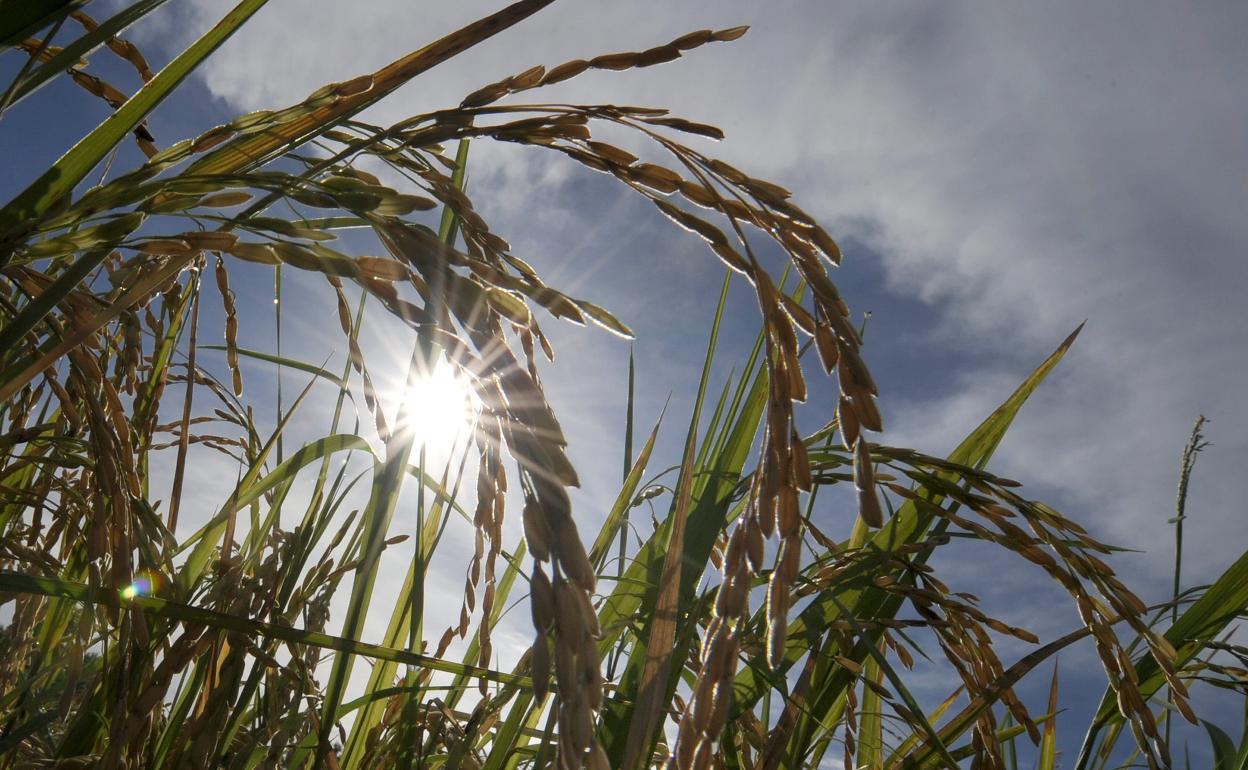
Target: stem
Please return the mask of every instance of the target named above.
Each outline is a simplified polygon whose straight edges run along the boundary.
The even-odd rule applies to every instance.
[[[1172,598],[1175,602],[1171,610],[1171,623],[1176,622],[1178,617],[1178,600],[1181,590],[1181,578],[1183,539],[1183,527],[1189,483],[1198,453],[1208,445],[1203,439],[1202,429],[1207,421],[1204,415],[1199,415],[1194,424],[1182,456],[1181,469],[1176,501],[1175,532],[1175,556],[1173,576]],[[1165,741],[1168,746],[1171,740],[1171,719],[1172,709],[1168,708],[1165,712],[1164,726],[1165,730]],[[1168,692],[1167,703],[1173,705],[1173,692]]]
[[[192,300],[190,336],[188,341],[187,376],[174,477],[170,500],[170,507],[167,528],[175,536],[189,445],[189,423],[194,395],[196,364],[197,332],[200,301],[200,273],[197,268],[192,271],[188,289],[193,292]]]

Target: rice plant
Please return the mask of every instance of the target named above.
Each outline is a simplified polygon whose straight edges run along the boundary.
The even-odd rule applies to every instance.
[[[1040,767],[1056,767],[1057,675],[1039,715],[1017,695],[1016,685],[1074,643],[1092,644],[1108,688],[1076,761],[1081,768],[1113,768],[1125,751],[1152,768],[1171,767],[1170,712],[1195,723],[1186,689],[1198,679],[1244,691],[1244,651],[1224,635],[1248,604],[1248,552],[1208,587],[1175,589],[1174,602],[1147,607],[1105,562],[1113,548],[987,467],[1015,415],[1075,341],[1076,331],[945,459],[888,444],[852,312],[830,276],[842,257],[834,239],[780,187],[683,144],[682,134],[721,138],[720,130],[651,106],[520,103],[517,98],[588,71],[655,66],[740,37],[746,28],[694,31],[662,45],[528,68],[437,110],[378,127],[360,117],[372,104],[550,4],[521,0],[376,70],[329,84],[291,105],[247,114],[167,145],[150,132],[145,119],[265,2],[244,0],[174,59],[156,68],[123,33],[163,4],[142,0],[96,20],[78,2],[2,0],[0,54],[19,65],[0,102],[10,113],[50,80],[68,78],[113,111],[0,211],[0,621],[0,767],[586,768],[1012,767],[1021,735],[1035,743]],[[541,384],[554,351],[539,322],[593,324],[624,337],[632,331],[606,309],[548,284],[475,209],[466,180],[471,145],[510,142],[547,150],[626,185],[707,246],[726,273],[691,414],[664,416],[661,429],[686,431],[682,454],[667,473],[652,467],[658,430],[635,436],[630,378],[624,480],[603,525],[591,533],[570,503],[576,460]],[[1000,621],[935,575],[931,556],[965,547],[968,538],[997,548],[1062,588],[1083,624],[1051,641]],[[252,347],[232,287],[263,273],[275,281],[275,324],[313,323],[349,353],[339,369],[315,359]],[[428,574],[449,525],[474,533],[459,623],[445,630],[425,625]],[[732,378],[711,382],[729,282],[748,284],[758,302],[758,342]],[[426,393],[390,409],[365,335],[376,313],[405,329],[412,343],[405,383]],[[469,430],[438,465],[425,453],[429,416],[414,413],[436,379]],[[233,467],[202,526],[187,533],[188,485],[207,456]],[[491,633],[516,599],[532,613],[532,645],[503,668]],[[245,388],[243,361],[296,373],[309,384],[296,398],[272,401]],[[840,396],[836,412],[799,428],[794,405],[806,399],[808,377],[834,377]],[[943,659],[948,698],[923,703],[908,682],[916,656]],[[292,272],[316,277],[336,314],[279,302]],[[821,504],[845,491],[857,510],[849,531],[829,534],[815,523]],[[92,59],[109,55],[132,67],[142,86],[129,96],[92,72]],[[622,129],[646,138],[666,162],[652,162],[594,136]],[[378,584],[383,553],[411,553],[403,585]],[[1211,731],[1222,766],[1243,767],[1244,750]],[[767,239],[786,256],[785,276],[769,273],[757,250]],[[224,329],[204,329],[203,304],[220,302]],[[132,169],[111,167],[129,141],[143,154]],[[1004,636],[1031,649],[1012,662],[996,652]],[[647,504],[662,513],[650,529],[632,517]],[[506,517],[520,517],[524,537],[507,543]],[[381,638],[365,633],[369,617],[385,619]],[[399,512],[416,537],[396,534]]]

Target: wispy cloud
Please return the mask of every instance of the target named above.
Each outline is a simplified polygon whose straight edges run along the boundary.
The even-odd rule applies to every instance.
[[[838,278],[871,286],[876,317],[923,318],[907,344],[926,349],[922,367],[885,355],[888,337],[869,335],[868,357],[886,360],[888,441],[946,452],[1081,320],[1089,323],[1069,358],[1024,412],[993,466],[1113,541],[1152,550],[1132,568],[1156,596],[1165,590],[1157,556],[1165,555],[1179,452],[1195,414],[1208,414],[1213,444],[1196,472],[1188,531],[1193,579],[1212,576],[1242,547],[1245,526],[1232,481],[1248,460],[1248,414],[1240,395],[1248,367],[1242,295],[1248,287],[1248,142],[1248,94],[1238,82],[1248,70],[1248,7],[1231,1],[1182,7],[1161,3],[1006,6],[908,2],[868,5],[795,1],[780,3],[562,2],[451,64],[419,79],[369,115],[380,123],[454,103],[467,91],[535,64],[653,45],[700,26],[754,25],[738,44],[713,46],[654,70],[589,75],[532,98],[679,105],[682,115],[725,127],[730,138],[713,151],[743,168],[793,187],[803,206],[857,245]],[[706,318],[719,283],[712,262],[638,203],[546,153],[478,143],[473,148],[471,195],[499,230],[555,284],[616,309],[641,335],[640,424],[653,419],[669,391],[688,399]],[[367,71],[497,7],[485,1],[414,6],[405,0],[378,0],[363,6],[319,0],[275,0],[213,58],[204,74],[208,89],[232,111],[284,105],[324,83]],[[597,333],[555,334],[575,380],[556,364],[546,376],[587,485],[577,512],[591,521],[609,505],[618,470],[624,348]],[[158,35],[189,35],[227,10],[225,0],[195,0]],[[753,317],[746,311],[731,319],[746,338]],[[1018,610],[1045,628],[1061,621]]]
[[[731,46],[715,46],[648,72],[592,74],[539,97],[681,104],[682,113],[726,127],[730,138],[717,151],[752,171],[793,185],[806,208],[869,246],[882,263],[888,292],[933,304],[940,314],[929,343],[954,354],[977,350],[976,362],[950,391],[913,389],[890,398],[895,431],[932,450],[946,446],[1070,329],[1086,318],[1090,323],[1064,371],[1023,418],[1000,461],[1020,478],[1049,482],[1077,512],[1137,546],[1161,535],[1183,434],[1198,411],[1210,415],[1215,446],[1205,460],[1209,483],[1195,487],[1198,514],[1210,521],[1193,535],[1214,561],[1225,561],[1233,547],[1213,533],[1241,525],[1228,489],[1211,481],[1244,464],[1247,415],[1236,393],[1248,366],[1240,295],[1248,284],[1247,151],[1248,100],[1235,81],[1248,65],[1240,35],[1248,19],[1240,3],[1210,3],[1197,10],[1159,3],[1019,8],[898,3],[878,6],[798,3],[635,3],[560,3],[444,68],[427,74],[377,110],[376,120],[393,119],[453,102],[474,87],[535,63],[651,45],[695,27],[753,23],[751,35]],[[206,69],[209,90],[238,110],[277,105],[319,85],[370,69],[494,8],[487,2],[425,5],[385,0],[360,8],[333,2],[272,2]],[[555,240],[571,220],[547,190],[576,183],[564,160],[481,145],[474,196],[533,248]],[[190,3],[182,29],[205,24],[225,10],[224,0]],[[641,256],[646,271],[671,269]]]

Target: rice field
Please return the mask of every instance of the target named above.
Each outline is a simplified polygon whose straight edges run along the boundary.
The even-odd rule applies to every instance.
[[[1229,634],[1248,606],[1248,551],[1208,586],[1185,585],[1181,557],[1186,489],[1204,440],[1199,421],[1179,465],[1173,600],[1149,606],[1115,575],[1113,546],[991,469],[991,459],[1018,412],[1078,339],[1075,330],[944,458],[889,444],[862,330],[834,278],[843,256],[834,238],[780,186],[694,149],[687,137],[722,138],[721,130],[655,106],[543,104],[541,88],[588,72],[657,66],[739,38],[747,29],[697,30],[651,47],[526,68],[438,110],[379,127],[360,115],[405,84],[455,66],[454,57],[538,12],[551,0],[521,0],[368,74],[352,73],[282,107],[240,115],[177,142],[152,136],[145,119],[265,3],[245,0],[171,61],[151,62],[124,34],[164,2],[140,0],[98,19],[76,2],[0,2],[0,60],[14,63],[0,113],[16,113],[48,81],[68,79],[110,113],[0,210],[0,649],[0,768],[736,768],[1181,767],[1172,735],[1211,716],[1195,713],[1188,688],[1218,686],[1244,701],[1248,652]],[[634,412],[633,371],[618,391],[628,421],[616,437],[625,464],[612,507],[596,519],[574,509],[578,458],[543,387],[542,374],[561,366],[542,324],[578,324],[630,339],[633,331],[607,309],[548,283],[473,206],[471,147],[518,143],[611,178],[649,202],[723,267],[723,293],[709,326],[693,407],[652,427]],[[1008,624],[941,579],[938,558],[972,546],[990,548],[1060,592],[1081,623],[1054,639]],[[1080,745],[1058,746],[1063,694],[1055,657],[1081,644],[1094,651],[1105,693]],[[726,380],[711,374],[724,313],[757,312],[757,342]],[[458,558],[462,546],[458,623],[434,626],[428,605],[446,601],[444,561]],[[272,324],[258,331],[236,298],[261,277],[273,286]],[[1213,727],[1209,749],[1221,770],[1248,768],[1248,743]],[[835,383],[837,407],[816,421],[796,412],[815,380]],[[105,56],[129,69],[142,85],[129,95],[94,73]],[[379,322],[404,344],[400,369],[371,355]],[[243,375],[272,369],[307,387],[272,396]],[[509,608],[531,616],[522,650],[496,635]],[[832,499],[854,512],[843,531],[827,531],[816,521]],[[284,283],[316,284],[322,307],[283,301]],[[602,138],[626,131],[655,151],[644,159]],[[947,683],[938,702],[916,695],[917,670]],[[656,455],[659,431],[684,437],[678,457]],[[753,307],[731,307],[728,286],[749,286]],[[1020,688],[1039,679],[1049,699],[1025,704]],[[783,254],[784,271],[769,270],[760,243]],[[398,559],[401,581],[381,567]]]

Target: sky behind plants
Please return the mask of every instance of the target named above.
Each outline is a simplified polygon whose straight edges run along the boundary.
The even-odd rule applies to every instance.
[[[1189,506],[1188,561],[1192,581],[1213,576],[1239,553],[1248,530],[1235,482],[1248,462],[1248,411],[1241,395],[1248,372],[1244,296],[1248,286],[1248,70],[1248,6],[1240,2],[1047,4],[755,2],[563,1],[410,85],[365,117],[380,124],[456,102],[467,92],[538,63],[646,48],[698,28],[751,24],[749,35],[650,70],[592,74],[512,101],[603,101],[673,107],[680,116],[723,127],[727,140],[693,145],[792,189],[799,204],[826,225],[846,249],[845,265],[833,275],[855,312],[871,311],[865,354],[880,381],[887,442],[944,455],[1080,322],[1089,322],[1069,357],[1024,412],[992,466],[1112,542],[1150,552],[1126,559],[1135,585],[1148,600],[1168,592],[1172,508],[1179,454],[1196,414],[1207,414],[1212,447],[1202,457]],[[639,425],[649,427],[671,393],[674,415],[688,407],[722,270],[697,242],[667,225],[644,200],[552,153],[479,143],[472,147],[470,193],[491,224],[553,284],[610,308],[638,332]],[[498,2],[413,3],[409,0],[274,0],[214,56],[187,91],[153,118],[154,133],[165,142],[193,134],[244,110],[285,106],[326,82],[365,73],[500,6]],[[585,484],[577,513],[595,522],[616,491],[627,345],[600,331],[568,328],[549,320],[561,358],[544,375]],[[31,140],[28,104],[0,121],[0,157],[27,156],[0,178],[6,198],[67,147],[96,115],[76,112],[81,95],[64,86],[40,93],[38,105],[67,112]],[[230,8],[224,0],[174,2],[128,35],[162,62]],[[756,312],[739,292],[717,369],[721,375],[743,359],[756,329]],[[821,382],[802,418],[810,431],[831,417],[831,389]],[[1019,620],[1050,631],[1043,608],[1029,608]],[[239,294],[262,304],[267,286],[242,286]],[[290,345],[308,351],[325,350],[318,340],[294,338]],[[683,426],[668,426],[669,447],[683,436]]]
[[[650,70],[590,74],[523,100],[600,100],[677,107],[678,114],[724,127],[729,137],[710,151],[793,189],[801,205],[832,228],[851,254],[837,275],[855,312],[872,311],[867,354],[883,380],[889,441],[944,451],[1082,320],[1089,322],[1069,361],[1023,416],[999,458],[1004,470],[1062,493],[1066,506],[1125,543],[1142,546],[1165,532],[1180,448],[1197,413],[1207,414],[1214,447],[1203,459],[1193,505],[1195,548],[1221,564],[1235,551],[1224,533],[1248,531],[1229,484],[1214,483],[1248,461],[1248,415],[1239,392],[1248,368],[1242,296],[1248,285],[1248,96],[1240,80],[1248,68],[1248,7],[1234,1],[1187,6],[1148,2],[1019,6],[912,3],[560,2],[446,67],[418,80],[369,116],[379,123],[450,103],[474,88],[527,67],[614,50],[638,50],[703,26],[752,25],[747,37]],[[519,250],[546,266],[548,277],[618,311],[638,332],[644,396],[652,407],[684,383],[708,313],[719,284],[718,264],[658,225],[646,206],[550,153],[481,144],[473,149],[472,195]],[[497,7],[491,2],[412,4],[399,0],[347,4],[318,0],[274,0],[204,70],[212,114],[279,106],[327,81],[365,72]],[[616,408],[626,346],[591,330],[569,350]],[[166,29],[137,34],[151,43],[182,42],[230,6],[221,0],[198,0],[160,15]],[[558,404],[593,420],[594,405]],[[598,391],[579,382],[567,395]]]
[[[559,2],[444,69],[430,72],[370,115],[379,123],[450,103],[465,92],[526,67],[604,51],[641,49],[698,27],[751,24],[751,33],[733,44],[711,46],[653,70],[590,74],[523,101],[594,100],[676,107],[680,115],[723,127],[729,138],[710,151],[794,189],[798,201],[844,240],[851,255],[837,275],[855,312],[871,310],[869,358],[884,379],[890,441],[944,449],[1083,318],[1089,322],[1072,357],[1009,441],[1001,461],[1036,482],[1063,489],[1120,538],[1153,538],[1143,530],[1168,517],[1178,452],[1197,412],[1208,414],[1215,447],[1201,463],[1209,479],[1245,464],[1248,417],[1238,388],[1248,370],[1242,297],[1248,286],[1248,93],[1239,86],[1248,66],[1248,7],[1233,1],[1186,6],[1147,2],[1022,7],[914,2],[869,6],[820,2],[638,2]],[[547,267],[548,276],[617,310],[639,333],[646,396],[654,402],[681,383],[677,350],[701,345],[700,332],[717,287],[720,267],[671,232],[653,233],[657,219],[629,197],[555,156],[482,143],[473,149],[473,195],[503,233]],[[223,114],[281,104],[326,82],[366,71],[493,9],[493,1],[423,5],[416,15],[408,1],[339,2],[273,0],[202,72]],[[1235,545],[1201,537],[1243,522],[1222,484],[1198,484],[1196,536],[1211,558],[1230,556]],[[150,39],[185,37],[229,7],[222,0],[200,0],[162,16],[169,28]],[[615,384],[626,347],[591,331],[583,355],[602,358],[601,376]],[[584,228],[581,205],[596,226]]]

